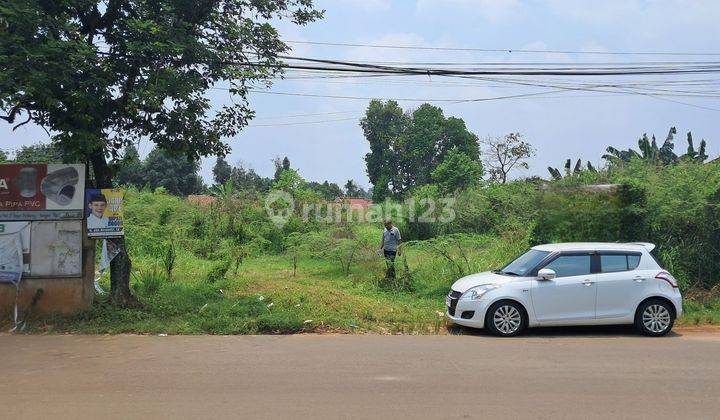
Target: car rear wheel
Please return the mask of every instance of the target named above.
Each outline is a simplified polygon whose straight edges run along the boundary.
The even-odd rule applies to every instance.
[[[673,308],[665,301],[657,299],[651,299],[641,304],[638,308],[635,319],[635,325],[639,332],[648,336],[664,336],[672,329],[675,318]]]
[[[510,337],[519,335],[526,327],[528,323],[527,316],[523,307],[518,303],[511,301],[501,301],[492,305],[489,309],[486,315],[485,324],[486,328],[494,335],[504,337]]]

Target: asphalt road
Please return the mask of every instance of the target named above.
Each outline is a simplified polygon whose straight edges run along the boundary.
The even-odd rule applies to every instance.
[[[281,336],[76,336],[64,335],[30,336],[0,335],[0,417],[9,419],[32,418],[103,419],[154,418],[390,418],[631,418],[718,418],[720,414],[720,333],[682,331],[660,339],[639,337],[624,331],[550,330],[519,338],[505,339],[471,335],[451,336],[307,335]]]

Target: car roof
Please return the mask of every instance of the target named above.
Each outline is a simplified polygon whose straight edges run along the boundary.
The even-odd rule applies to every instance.
[[[575,251],[628,251],[641,252],[644,250],[651,251],[655,248],[655,244],[641,242],[629,243],[595,242],[570,242],[564,243],[546,244],[534,246],[532,249],[550,252]]]

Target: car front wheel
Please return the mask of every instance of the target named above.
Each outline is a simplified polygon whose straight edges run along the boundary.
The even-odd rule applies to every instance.
[[[523,307],[518,303],[511,301],[501,301],[492,305],[487,312],[485,323],[486,328],[494,335],[504,337],[510,337],[519,335],[526,327],[528,323],[527,316]]]
[[[639,332],[648,336],[665,336],[672,328],[675,320],[673,308],[665,301],[657,299],[651,299],[641,304],[638,308],[635,319],[635,325]]]

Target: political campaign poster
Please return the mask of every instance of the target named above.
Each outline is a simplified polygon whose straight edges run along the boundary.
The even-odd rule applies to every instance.
[[[16,164],[0,164],[0,221],[62,220],[79,220],[83,218],[85,175],[85,164]]]
[[[107,238],[120,237],[124,235],[123,226],[123,211],[122,207],[124,195],[123,189],[86,189],[85,195],[87,222],[87,231],[88,237],[95,238]]]

